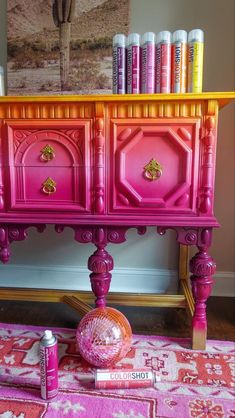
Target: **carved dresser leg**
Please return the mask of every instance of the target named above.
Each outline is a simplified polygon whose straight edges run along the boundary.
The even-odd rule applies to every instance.
[[[88,267],[92,272],[90,275],[91,286],[94,293],[96,297],[95,303],[96,307],[102,307],[106,306],[106,294],[108,293],[110,285],[112,275],[108,272],[113,269],[113,260],[111,256],[104,248],[99,248],[97,245],[98,249],[94,253],[94,254],[89,257],[88,263]]]
[[[199,252],[191,259],[190,266],[190,270],[193,274],[191,277],[192,287],[192,291],[195,303],[195,309],[193,318],[192,323],[192,348],[195,349],[205,350],[206,348],[207,329],[206,308],[206,302],[212,290],[213,280],[211,276],[215,273],[216,265],[214,261],[207,252],[207,249],[199,248]]]
[[[114,265],[112,256],[107,252],[106,247],[108,243],[117,244],[122,243],[126,241],[126,233],[130,226],[100,226],[78,225],[68,225],[73,228],[75,232],[75,240],[81,243],[88,243],[92,242],[96,246],[97,250],[88,258],[88,267],[92,272],[90,278],[92,290],[96,297],[95,303],[96,307],[101,307],[106,306],[106,296],[109,290],[112,276],[110,272],[113,268]],[[137,228],[136,226],[138,234],[143,235],[146,231],[146,227],[141,226]],[[54,225],[57,232],[61,233],[66,225]]]

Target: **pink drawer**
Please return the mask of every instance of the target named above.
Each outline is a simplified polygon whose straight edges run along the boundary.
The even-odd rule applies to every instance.
[[[128,119],[116,119],[111,121],[110,136],[110,179],[109,212],[146,214],[167,213],[196,213],[196,201],[198,182],[199,144],[199,133],[200,119],[162,119]]]
[[[14,122],[6,121],[5,140],[6,157],[4,163],[7,169],[11,187],[8,198],[10,210],[15,210],[21,209],[72,210],[83,212],[90,212],[90,165],[91,121],[87,120],[77,121],[50,121],[20,121]]]

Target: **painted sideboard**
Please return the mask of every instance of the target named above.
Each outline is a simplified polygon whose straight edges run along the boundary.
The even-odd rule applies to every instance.
[[[175,230],[177,242],[185,246],[198,246],[198,251],[190,261],[193,307],[192,332],[192,348],[205,348],[207,323],[206,318],[206,303],[211,291],[216,264],[208,252],[212,239],[212,229],[219,226],[213,211],[218,111],[235,97],[233,93],[205,93],[201,94],[142,95],[15,97],[0,97],[1,140],[0,145],[0,259],[5,264],[10,258],[10,243],[26,239],[28,228],[34,226],[42,233],[47,224],[54,224],[56,231],[61,233],[65,227],[73,227],[75,239],[81,243],[93,243],[97,248],[88,261],[92,289],[96,298],[96,306],[105,306],[114,261],[106,249],[107,243],[120,244],[126,240],[126,233],[129,228],[137,228],[139,234],[144,234],[148,226],[156,226],[156,232],[162,236],[168,228]],[[189,287],[185,286],[185,294],[191,294]]]

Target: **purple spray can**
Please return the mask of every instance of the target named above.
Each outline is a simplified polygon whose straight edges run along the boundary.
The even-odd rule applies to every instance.
[[[116,34],[113,38],[113,93],[116,94],[125,94],[126,92],[126,36],[122,34]]]
[[[140,35],[137,33],[132,33],[128,35],[127,42],[127,93],[139,94],[140,92]]]
[[[58,347],[57,340],[50,330],[45,330],[42,338],[40,341],[40,366],[41,388],[41,397],[46,400],[49,400],[57,395],[58,391]]]
[[[155,37],[156,39],[155,33],[151,32],[147,32],[142,36],[141,59],[141,93],[148,93],[153,94],[155,91]]]

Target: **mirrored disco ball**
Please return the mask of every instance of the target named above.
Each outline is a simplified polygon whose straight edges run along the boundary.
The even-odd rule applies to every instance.
[[[103,368],[112,366],[124,357],[130,349],[132,340],[132,332],[131,327],[126,317],[116,309],[108,307],[104,307],[100,308],[96,308],[86,314],[79,323],[76,334],[77,348],[83,358],[92,365]]]

